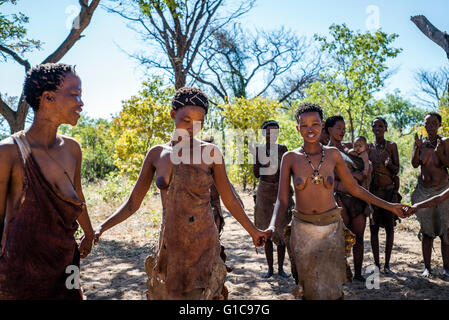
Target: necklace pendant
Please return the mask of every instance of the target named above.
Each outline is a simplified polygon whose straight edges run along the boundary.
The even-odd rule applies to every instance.
[[[318,170],[314,170],[311,177],[311,180],[313,184],[320,184],[323,179],[323,178],[319,172]]]

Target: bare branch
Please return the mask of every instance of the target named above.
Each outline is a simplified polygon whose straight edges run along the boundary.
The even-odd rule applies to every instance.
[[[4,52],[9,55],[17,62],[23,66],[24,66],[26,72],[31,68],[30,65],[30,63],[26,60],[21,58],[18,54],[6,47],[0,44],[0,51]]]
[[[441,31],[431,24],[429,20],[423,15],[420,15],[411,17],[411,21],[430,39],[438,45],[443,48],[447,55],[448,60],[449,58],[449,35],[445,32]]]
[[[80,0],[81,8],[79,15],[75,19],[74,25],[69,34],[62,44],[51,54],[41,63],[54,63],[60,61],[64,56],[82,36],[82,32],[84,31],[89,24],[95,10],[99,4],[100,0],[93,0],[89,6],[88,4],[88,0]]]

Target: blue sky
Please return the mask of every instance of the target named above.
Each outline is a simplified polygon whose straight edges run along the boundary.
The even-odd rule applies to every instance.
[[[381,1],[349,0],[338,1],[328,0],[305,1],[301,0],[258,0],[256,7],[241,19],[244,25],[262,29],[271,29],[283,26],[295,30],[297,34],[311,37],[317,33],[325,36],[331,23],[346,23],[349,28],[365,31],[372,25],[373,19],[372,11],[367,13],[368,7],[378,10],[379,26],[384,32],[400,34],[394,45],[403,49],[402,53],[390,63],[390,67],[395,67],[399,70],[388,82],[382,93],[391,92],[395,89],[400,89],[403,94],[412,99],[416,86],[412,73],[419,68],[433,70],[449,63],[443,50],[423,35],[410,20],[411,15],[424,14],[436,27],[449,32],[449,23],[446,16],[449,11],[449,0],[439,0],[422,1],[414,0],[385,0]],[[145,75],[135,61],[131,59],[120,48],[133,52],[140,50],[148,50],[135,33],[126,26],[126,22],[115,15],[109,14],[102,8],[98,8],[90,24],[83,34],[85,35],[69,52],[61,62],[76,65],[83,82],[84,113],[92,117],[107,117],[120,111],[121,101],[138,92]],[[66,27],[79,9],[77,0],[19,0],[17,6],[1,6],[12,12],[21,11],[31,18],[28,25],[29,37],[40,40],[44,43],[41,51],[25,55],[32,65],[38,64],[55,49],[65,38],[70,30]],[[13,62],[0,63],[0,92],[10,95],[20,95],[24,74],[23,67]]]

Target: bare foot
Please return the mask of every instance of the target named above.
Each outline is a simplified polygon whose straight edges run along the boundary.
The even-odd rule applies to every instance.
[[[432,276],[432,271],[430,269],[426,268],[421,275],[422,277],[427,278],[431,278]]]
[[[362,282],[366,282],[366,279],[361,275],[355,275],[353,279],[355,281]]]
[[[261,277],[265,279],[266,279],[270,278],[273,274],[273,269],[271,268],[269,268],[268,272]]]
[[[384,273],[386,275],[392,275],[396,274],[394,272],[390,270],[389,266],[384,266],[383,274]]]
[[[443,270],[440,275],[443,280],[449,281],[449,270],[447,269],[443,269]]]
[[[282,270],[281,268],[278,272],[279,275],[284,278],[288,278],[291,276],[287,274]]]

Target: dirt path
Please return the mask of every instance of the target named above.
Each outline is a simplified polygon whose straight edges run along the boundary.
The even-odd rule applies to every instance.
[[[153,251],[157,241],[158,226],[149,222],[148,213],[145,209],[132,218],[104,234],[102,240],[89,257],[82,261],[82,285],[86,299],[146,299],[145,293],[147,277],[144,270],[144,261],[146,256]],[[351,283],[344,286],[345,299],[351,300],[368,299],[449,299],[449,283],[438,276],[426,280],[420,277],[423,267],[420,243],[416,235],[418,228],[417,222],[409,218],[396,226],[395,243],[390,264],[392,270],[397,273],[391,277],[380,274],[379,288],[367,289],[365,283]],[[225,226],[222,238],[228,257],[227,264],[235,268],[228,274],[226,284],[230,293],[229,299],[294,299],[290,293],[294,286],[294,278],[284,279],[277,275],[277,265],[276,250],[274,255],[275,275],[268,280],[260,278],[267,270],[263,249],[259,249],[257,254],[250,237],[229,213],[225,212]],[[437,273],[442,269],[442,263],[440,249],[440,241],[436,240],[431,264]],[[365,247],[364,270],[373,263],[369,239],[369,229],[367,224],[365,235]],[[252,220],[254,203],[251,194],[241,193],[248,215]],[[383,260],[385,234],[382,230],[380,234],[381,252],[381,263]],[[94,226],[104,219],[104,214],[100,217],[93,216]],[[286,256],[284,271],[290,274],[290,264]],[[350,261],[352,267],[352,257]]]

